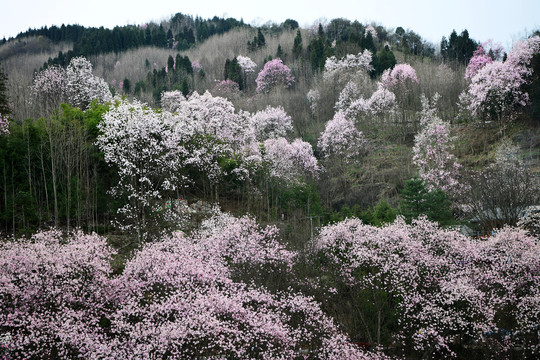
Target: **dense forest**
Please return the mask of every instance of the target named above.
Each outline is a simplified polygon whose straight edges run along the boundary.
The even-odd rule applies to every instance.
[[[300,28],[296,20],[256,27],[231,18],[204,19],[179,13],[162,22],[118,27],[112,29],[65,25],[30,29],[0,44],[0,280],[0,355],[7,359],[106,358],[348,359],[535,358],[540,350],[540,44],[538,31],[505,49],[497,42],[474,40],[466,29],[442,38],[440,44],[430,44],[411,29],[391,28],[339,18]]]

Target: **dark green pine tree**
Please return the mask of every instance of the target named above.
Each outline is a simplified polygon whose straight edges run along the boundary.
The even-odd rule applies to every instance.
[[[167,62],[168,71],[174,71],[175,63],[175,61],[171,54],[169,56]]]
[[[276,53],[276,58],[283,58],[284,54],[284,53],[280,44],[278,44],[278,47]]]
[[[297,58],[301,56],[302,52],[303,45],[302,44],[302,38],[300,30],[298,29],[294,40],[293,47],[293,55]]]
[[[129,94],[131,90],[131,83],[129,79],[127,78],[126,77],[123,81],[123,90],[125,94]]]
[[[9,109],[8,92],[7,94],[8,79],[6,73],[4,72],[0,62],[0,114],[5,116],[10,114],[11,112],[10,107]]]
[[[266,44],[265,38],[260,28],[258,30],[256,40],[257,38],[257,47],[264,47]]]
[[[429,220],[436,221],[442,224],[449,224],[453,222],[451,203],[446,193],[441,190],[428,191],[424,181],[416,177],[407,181],[401,193],[401,213],[406,219],[409,222],[421,215],[426,215]]]
[[[224,72],[224,78],[225,80],[230,79],[230,80],[235,82],[239,85],[239,89],[243,91],[242,70],[240,66],[236,57],[232,60],[228,59],[226,59]]]

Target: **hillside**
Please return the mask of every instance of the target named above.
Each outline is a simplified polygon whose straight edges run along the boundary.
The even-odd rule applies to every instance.
[[[294,19],[257,28],[231,18],[200,19],[178,14],[163,22],[103,29],[74,25],[30,30],[0,45],[0,234],[0,309],[0,358],[179,358],[440,359],[533,358],[538,350],[539,295],[538,208],[540,201],[540,36],[536,35],[516,42],[512,49],[472,39],[466,30],[452,33],[435,47],[413,31],[337,19],[303,30]]]

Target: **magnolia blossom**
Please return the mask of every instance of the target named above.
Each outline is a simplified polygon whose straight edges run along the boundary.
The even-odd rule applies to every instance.
[[[540,274],[537,270],[540,263],[538,256],[539,243],[520,230],[506,228],[484,242],[466,237],[455,231],[443,229],[425,219],[416,220],[409,226],[399,217],[394,223],[381,228],[362,224],[358,219],[349,219],[342,222],[324,227],[315,241],[314,248],[318,255],[324,255],[326,272],[320,278],[331,277],[331,287],[338,283],[345,293],[337,293],[336,297],[347,296],[346,291],[352,286],[365,294],[367,301],[372,301],[376,311],[382,306],[400,319],[393,326],[397,326],[396,345],[424,354],[430,354],[429,358],[457,357],[452,348],[456,341],[466,345],[487,347],[500,358],[510,354],[505,352],[518,345],[526,354],[533,355],[539,350],[537,334]],[[510,332],[505,339],[492,335],[501,327]],[[383,291],[386,301],[382,304],[380,298],[370,298],[369,294],[375,295]],[[363,312],[362,307],[357,304],[351,304],[358,311]],[[505,321],[508,315],[513,319],[512,324]]]
[[[320,93],[319,91],[314,89],[310,89],[306,95],[308,100],[310,104],[310,108],[313,115],[316,113],[318,109],[320,98]]]
[[[183,164],[183,160],[189,156],[186,149],[181,145],[189,135],[180,129],[168,112],[158,113],[138,102],[120,101],[103,116],[103,120],[98,125],[100,133],[96,140],[96,144],[103,153],[105,161],[117,170],[119,177],[119,181],[110,192],[117,197],[121,198],[125,197],[129,200],[118,212],[125,218],[120,223],[125,230],[135,230],[139,241],[147,238],[146,231],[150,225],[146,221],[151,221],[152,215],[159,216],[155,209],[155,204],[161,200],[166,192],[175,190],[179,186],[183,185],[184,180],[179,172]]]
[[[295,79],[291,72],[290,68],[288,66],[284,65],[281,59],[277,58],[266,63],[261,71],[258,75],[256,79],[257,87],[257,92],[265,92],[269,91],[273,88],[279,84],[283,85],[286,88],[290,87],[295,81]]]
[[[350,54],[339,60],[334,56],[328,58],[325,63],[324,70],[324,78],[329,79],[338,74],[351,71],[357,72],[362,71],[368,72],[373,70],[373,68],[370,64],[372,60],[372,53],[367,49],[362,52],[356,55]]]
[[[465,74],[465,78],[468,79],[472,78],[481,69],[486,65],[494,61],[490,56],[489,57],[486,53],[483,46],[479,45],[477,49],[473,52],[473,56],[469,62],[468,66],[467,66]]]
[[[318,142],[318,147],[324,155],[326,157],[334,156],[347,159],[353,158],[359,155],[363,150],[366,144],[366,140],[362,133],[356,129],[353,121],[347,119],[344,113],[339,112],[334,115],[333,119],[327,123],[324,131],[321,135]]]
[[[240,55],[236,57],[238,63],[242,69],[246,74],[253,73],[254,73],[257,67],[257,63],[253,62],[251,58]]]
[[[96,99],[100,102],[107,102],[112,100],[112,95],[106,82],[101,78],[97,77],[92,74],[92,64],[83,57],[72,58],[66,70],[68,99],[71,104],[85,110],[92,101]]]
[[[387,88],[391,89],[397,86],[403,85],[409,82],[414,83],[419,83],[416,72],[409,64],[396,64],[393,69],[388,69],[384,71],[381,77],[381,83]]]
[[[452,143],[453,139],[450,135],[450,124],[442,120],[436,116],[435,105],[439,97],[436,93],[431,106],[428,100],[424,96],[422,99],[423,108],[421,122],[422,129],[415,137],[413,151],[413,161],[418,168],[420,177],[426,181],[429,190],[440,189],[452,195],[458,195],[463,189],[463,185],[458,183],[459,171],[461,166],[457,161],[455,156],[449,152],[453,149]]]
[[[355,82],[349,81],[345,86],[341,92],[339,98],[334,107],[335,107],[336,111],[345,111],[350,107],[352,102],[356,100],[360,96],[360,92],[358,87]]]
[[[283,180],[289,183],[294,183],[298,182],[306,175],[317,177],[320,170],[316,159],[313,154],[313,150],[310,144],[299,139],[297,139],[290,143],[284,138],[277,138],[264,141],[263,153],[261,157],[263,162],[268,164],[271,177]]]
[[[182,102],[186,101],[186,99],[182,93],[182,92],[178,90],[172,91],[166,91],[161,94],[161,107],[165,110],[173,113],[177,111],[181,106]]]
[[[31,89],[32,94],[38,101],[46,106],[49,106],[55,109],[58,108],[59,104],[66,101],[67,93],[67,76],[64,68],[57,66],[51,66],[38,73],[34,77]]]
[[[291,118],[281,106],[277,107],[267,106],[266,110],[259,111],[252,116],[251,121],[251,125],[253,128],[255,136],[258,141],[263,141],[270,138],[286,137],[288,133],[292,132],[293,128]]]
[[[482,115],[486,116],[495,115],[499,120],[505,115],[511,115],[516,106],[523,106],[527,104],[529,100],[528,93],[524,92],[522,85],[526,84],[530,81],[530,77],[532,70],[529,65],[532,57],[540,51],[540,37],[535,36],[525,40],[517,42],[509,54],[505,62],[497,61],[486,64],[471,77],[471,82],[465,94],[460,98],[466,102],[461,105],[466,107],[472,114],[478,116]]]

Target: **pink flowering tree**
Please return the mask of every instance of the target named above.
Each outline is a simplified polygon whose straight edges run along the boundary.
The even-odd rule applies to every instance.
[[[439,98],[437,93],[430,104],[427,98],[423,96],[422,101],[423,109],[420,123],[421,129],[415,137],[413,151],[413,162],[418,168],[420,177],[426,182],[429,190],[440,189],[454,197],[458,196],[464,185],[458,182],[460,165],[459,165],[455,156],[450,152],[453,148],[452,143],[453,139],[450,135],[450,124],[440,119],[436,114],[435,106]]]
[[[271,138],[276,138],[285,137],[292,132],[293,128],[291,118],[281,106],[277,107],[267,106],[267,109],[259,111],[252,116],[251,121],[251,126],[253,129],[255,137],[258,141],[264,141]]]
[[[408,64],[396,64],[393,69],[388,69],[384,71],[381,77],[381,84],[396,95],[396,101],[401,117],[402,132],[404,136],[409,131],[408,127],[410,122],[416,130],[416,113],[418,109],[418,87],[419,81],[416,72],[413,67]]]
[[[110,317],[115,300],[112,282],[110,278],[112,271],[110,264],[111,257],[114,253],[108,246],[105,238],[95,235],[86,235],[80,232],[73,233],[65,238],[60,231],[52,230],[35,234],[32,238],[0,243],[0,325],[0,336],[4,341],[0,350],[0,354],[4,359],[91,358],[95,349],[104,346],[105,333],[103,328],[104,320]]]
[[[486,52],[482,44],[473,52],[473,56],[471,59],[466,69],[465,76],[466,79],[471,79],[481,69],[486,65],[494,61]]]
[[[110,264],[112,253],[103,237],[74,233],[66,237],[57,231],[40,232],[30,239],[0,243],[0,338],[3,342],[0,353],[5,358],[59,358],[116,359],[226,357],[234,359],[258,358],[275,359],[308,357],[316,359],[387,359],[382,355],[365,352],[349,342],[316,301],[292,290],[272,293],[263,287],[234,280],[235,265],[288,264],[292,255],[276,242],[277,230],[273,227],[261,228],[248,218],[235,219],[227,216],[204,226],[195,238],[187,238],[178,233],[151,244],[147,244],[127,261],[121,275],[113,276]],[[212,225],[225,225],[226,233]]]
[[[365,151],[367,141],[361,132],[357,130],[352,120],[347,119],[344,113],[339,112],[334,115],[333,119],[327,123],[324,131],[319,138],[318,143],[318,148],[323,154],[325,158],[352,160]]]
[[[461,347],[473,345],[487,357],[501,357],[517,344],[522,344],[522,356],[530,356],[537,351],[538,292],[534,282],[538,280],[539,259],[532,254],[538,250],[538,243],[521,231],[507,228],[485,242],[478,242],[454,231],[442,229],[425,219],[418,219],[408,226],[402,219],[381,228],[365,225],[356,219],[350,219],[323,228],[315,244],[325,275],[319,277],[321,286],[336,295],[332,300],[344,315],[351,306],[359,322],[349,323],[352,319],[339,319],[355,332],[362,334],[372,343],[393,343],[405,354],[415,354],[427,359],[455,358]]]
[[[295,79],[291,72],[290,68],[284,64],[281,59],[278,58],[273,60],[269,61],[265,64],[263,69],[259,73],[256,79],[257,87],[257,92],[267,92],[279,85],[288,88],[294,84]]]
[[[465,93],[461,96],[462,106],[467,108],[473,115],[485,119],[494,119],[502,123],[503,119],[512,118],[516,108],[527,105],[529,101],[528,93],[524,92],[522,86],[530,81],[532,71],[530,64],[532,57],[540,51],[540,37],[535,36],[525,40],[517,42],[509,54],[505,62],[497,61],[491,62],[483,66],[470,78],[471,82]]]

